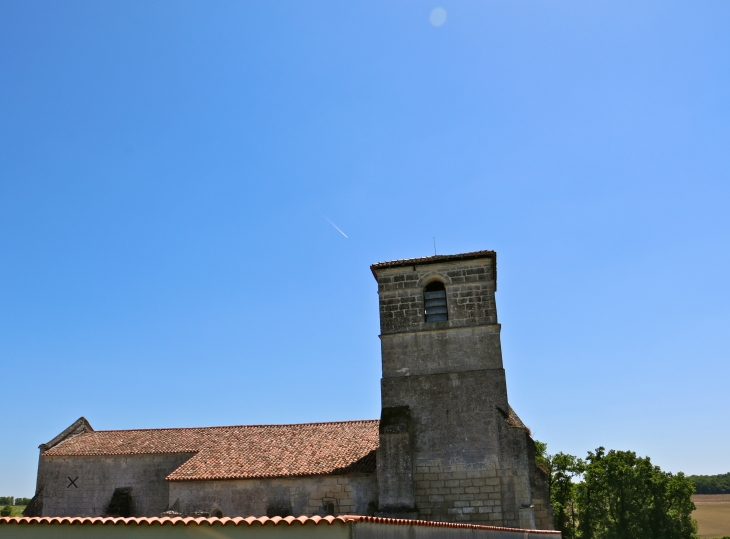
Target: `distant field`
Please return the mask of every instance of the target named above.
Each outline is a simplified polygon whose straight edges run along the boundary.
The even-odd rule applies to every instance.
[[[717,538],[725,536],[730,536],[730,494],[708,495],[696,495],[691,496],[697,508],[693,514],[693,518],[697,520],[698,524],[698,533],[702,539]]]
[[[26,506],[10,506],[12,511],[11,516],[22,516],[22,513]]]

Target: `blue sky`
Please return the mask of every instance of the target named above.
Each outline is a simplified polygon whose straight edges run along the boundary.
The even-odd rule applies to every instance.
[[[309,2],[49,1],[0,2],[0,399],[4,404],[0,450],[0,495],[33,495],[38,447],[83,414],[97,430],[378,418],[380,366],[376,285],[368,266],[376,261],[431,255],[434,239],[439,254],[494,248],[498,253],[498,308],[510,402],[549,450],[582,455],[599,446],[635,450],[671,472],[728,473],[730,348],[728,268],[730,264],[730,3],[723,1],[536,0]],[[446,23],[434,27],[431,15],[436,7],[446,11]]]

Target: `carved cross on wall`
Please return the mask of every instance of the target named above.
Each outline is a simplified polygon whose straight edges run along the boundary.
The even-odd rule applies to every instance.
[[[76,478],[72,479],[69,477],[67,477],[70,482],[67,488],[69,488],[73,485],[75,488],[79,488],[78,487],[75,482],[77,481],[79,477],[77,476]]]

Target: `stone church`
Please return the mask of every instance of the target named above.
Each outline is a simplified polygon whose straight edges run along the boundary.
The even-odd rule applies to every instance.
[[[209,516],[370,515],[534,529],[553,529],[545,471],[535,465],[535,446],[530,433],[508,403],[496,307],[496,254],[493,250],[377,263],[370,267],[379,289],[382,361],[382,409],[380,419],[284,425],[253,425],[218,427],[97,431],[82,417],[48,443],[41,445],[35,497],[26,510],[26,516],[135,516],[184,515]]]

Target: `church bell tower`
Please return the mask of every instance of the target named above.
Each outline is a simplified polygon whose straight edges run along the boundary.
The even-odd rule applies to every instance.
[[[503,366],[495,300],[496,284],[496,254],[493,250],[470,253],[385,262],[372,265],[371,269],[378,283],[380,312],[382,363],[382,408],[377,466],[380,515],[440,521],[467,522],[510,527],[553,529],[545,475],[535,466],[534,445],[527,429],[509,405]]]

